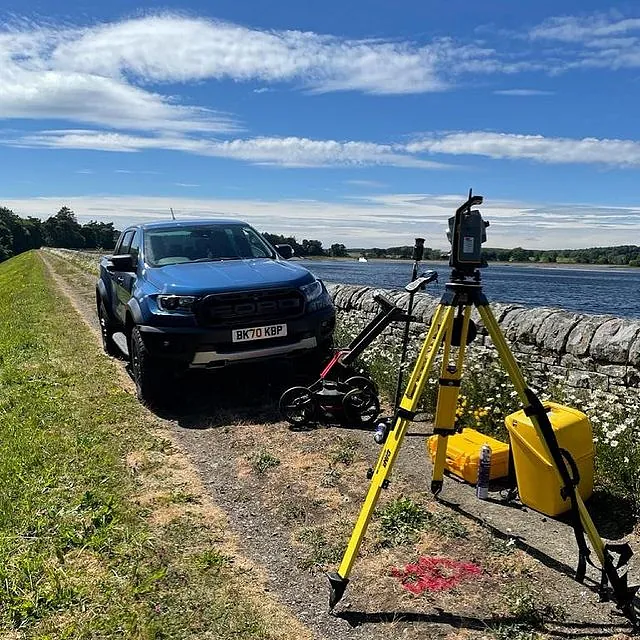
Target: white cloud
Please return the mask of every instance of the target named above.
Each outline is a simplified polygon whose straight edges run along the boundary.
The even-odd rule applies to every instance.
[[[545,137],[541,135],[529,135],[474,131],[452,133],[436,136],[429,136],[407,145],[407,151],[415,153],[433,153],[459,155],[476,155],[499,159],[529,159],[552,164],[572,163],[579,164],[601,164],[619,166],[640,166],[640,142],[632,140],[585,138],[581,139]]]
[[[221,132],[240,130],[231,116],[200,107],[180,105],[173,98],[149,91],[132,84],[121,74],[106,74],[56,63],[56,55],[60,48],[69,46],[82,33],[78,29],[45,27],[23,22],[15,25],[4,24],[0,29],[0,119],[22,118],[37,119],[57,119],[113,127],[152,130]]]
[[[402,146],[387,145],[358,141],[311,140],[306,138],[290,137],[283,138],[265,137],[219,141],[178,136],[145,137],[126,134],[84,130],[62,131],[46,131],[0,142],[11,146],[75,149],[88,149],[131,153],[147,149],[164,149],[200,155],[241,160],[256,164],[294,167],[351,166],[387,165],[428,169],[438,169],[448,167],[444,164],[422,159],[406,152]]]
[[[178,218],[230,217],[245,220],[262,231],[321,240],[326,247],[337,241],[353,247],[390,246],[412,244],[415,237],[425,237],[427,246],[443,249],[447,248],[446,231],[448,218],[467,195],[440,195],[413,193],[398,194],[388,193],[343,201],[230,199],[203,199],[178,197],[124,196],[71,196],[6,200],[1,203],[20,215],[46,218],[52,215],[63,205],[71,206],[81,223],[91,220],[112,221],[120,229],[129,224],[170,218],[170,207],[174,209]],[[503,201],[487,199],[481,208],[484,218],[490,221],[486,246],[512,248],[518,246],[530,248],[574,248],[629,244],[629,238],[640,234],[640,206],[616,207],[588,205],[554,204],[542,205],[523,202]]]
[[[21,76],[12,82],[28,87],[46,83],[48,71],[71,90],[81,91],[85,82],[95,92],[101,91],[113,101],[120,92],[125,107],[132,100],[149,100],[149,108],[171,110],[196,108],[175,106],[166,96],[149,93],[133,85],[143,83],[189,82],[210,79],[268,83],[292,82],[316,92],[352,90],[375,94],[398,94],[440,91],[449,87],[450,78],[461,73],[491,73],[517,70],[513,64],[499,61],[494,50],[441,38],[421,45],[408,41],[376,39],[350,39],[329,35],[291,30],[259,30],[225,22],[167,14],[161,14],[85,27],[41,27],[29,22],[6,26],[0,32],[0,59],[10,71]],[[215,114],[183,111],[182,116],[219,123]],[[253,90],[261,93],[272,87],[264,86]],[[173,122],[181,119],[177,116],[168,118]],[[219,125],[231,124],[223,118]]]
[[[640,18],[621,16],[618,12],[608,12],[582,16],[564,16],[550,18],[530,30],[528,36],[532,41],[553,43],[554,47],[562,46],[551,54],[561,58],[557,60],[550,66],[554,71],[564,71],[576,68],[605,68],[613,70],[640,67]]]
[[[145,81],[160,82],[183,82],[210,78],[270,82],[297,81],[318,91],[355,90],[373,93],[416,93],[443,89],[444,85],[438,74],[444,58],[453,55],[439,46],[416,46],[411,43],[345,39],[311,32],[257,30],[229,23],[168,15],[158,15],[97,26],[79,31],[70,41],[60,44],[51,55],[53,65],[57,68],[115,77],[123,73],[131,74]]]
[[[363,180],[354,179],[350,180],[345,180],[344,183],[347,184],[359,187],[370,188],[384,188],[388,186],[387,184],[378,181],[368,180]]]
[[[316,140],[297,137],[264,137],[224,140],[197,138],[180,135],[143,136],[88,130],[50,130],[19,137],[0,139],[0,144],[19,147],[39,147],[61,149],[79,149],[131,153],[154,149],[168,150],[204,156],[233,159],[259,165],[269,165],[295,168],[340,166],[344,167],[391,166],[427,169],[460,168],[460,165],[445,164],[423,157],[435,154],[456,156],[465,155],[482,156],[495,159],[530,160],[552,164],[596,164],[623,167],[640,167],[640,142],[633,140],[586,138],[578,139],[507,133],[475,131],[423,135],[409,143],[383,144],[361,141]],[[372,187],[385,185],[365,180],[351,180],[344,183],[357,186]]]
[[[258,93],[272,90],[275,83],[288,83],[313,92],[356,91],[373,94],[402,94],[440,91],[450,87],[451,77],[463,73],[491,73],[508,70],[490,49],[441,38],[421,45],[407,41],[352,39],[310,32],[263,30],[212,20],[168,14],[162,14],[86,26],[38,24],[28,20],[5,22],[0,28],[0,119],[52,119],[72,123],[72,127],[87,126],[160,133],[235,133],[242,129],[234,116],[207,107],[181,103],[178,97],[160,91],[165,83],[191,83],[206,80],[227,80],[265,84],[252,90]],[[112,148],[114,141],[105,136],[99,148]]]
[[[551,17],[529,31],[529,38],[536,40],[553,40],[567,42],[588,42],[595,39],[616,37],[632,31],[640,30],[640,18],[623,18],[612,13],[610,14],[598,14],[587,16],[571,16]]]
[[[533,96],[548,95],[553,95],[554,92],[544,90],[530,89],[508,89],[504,90],[497,90],[492,93],[497,95],[501,95],[523,97]]]
[[[57,119],[112,127],[150,130],[222,132],[238,130],[230,117],[219,115],[206,109],[173,104],[166,98],[115,79],[70,71],[34,70],[19,68],[15,65],[0,66],[0,119],[20,118],[43,119]]]

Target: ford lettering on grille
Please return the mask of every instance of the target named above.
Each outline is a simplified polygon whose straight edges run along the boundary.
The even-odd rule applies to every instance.
[[[290,289],[285,290],[274,290],[267,292],[252,292],[228,294],[212,294],[201,301],[197,313],[200,322],[207,325],[232,324],[243,324],[264,321],[275,321],[286,320],[296,317],[302,313],[304,308],[303,300],[300,292]]]

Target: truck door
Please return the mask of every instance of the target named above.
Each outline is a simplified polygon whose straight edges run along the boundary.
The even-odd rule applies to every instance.
[[[109,290],[111,313],[120,321],[122,321],[119,310],[120,304],[119,293],[121,282],[124,282],[123,273],[120,271],[108,270],[109,282],[110,292]],[[113,255],[123,255],[128,253],[128,249],[134,234],[134,229],[125,231],[116,246]]]
[[[115,295],[116,306],[115,313],[119,321],[124,324],[126,317],[126,310],[127,304],[131,296],[137,275],[137,269],[136,272],[122,271],[124,272],[114,272],[114,277],[116,296]],[[132,255],[136,266],[138,262],[140,243],[140,230],[130,230],[130,238],[124,238],[121,248],[121,253]]]

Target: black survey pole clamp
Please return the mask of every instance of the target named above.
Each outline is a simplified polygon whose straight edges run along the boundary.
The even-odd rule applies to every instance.
[[[413,270],[413,279],[417,278],[417,264],[423,259],[424,251],[424,246],[425,238],[415,238],[415,244],[413,250],[414,269]]]

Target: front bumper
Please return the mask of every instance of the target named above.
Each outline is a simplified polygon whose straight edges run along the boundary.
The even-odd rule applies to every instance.
[[[292,354],[301,351],[312,349],[318,346],[317,338],[313,337],[309,337],[301,340],[296,343],[229,353],[214,351],[200,351],[196,352],[190,366],[192,368],[209,368],[233,363]]]
[[[333,308],[328,308],[287,321],[287,337],[271,338],[246,342],[233,343],[231,338],[232,330],[239,328],[229,326],[212,329],[189,327],[161,327],[146,325],[139,326],[145,346],[151,355],[185,368],[216,368],[237,363],[299,354],[323,346],[330,342],[335,325],[335,312]],[[250,328],[250,324],[241,328]]]

